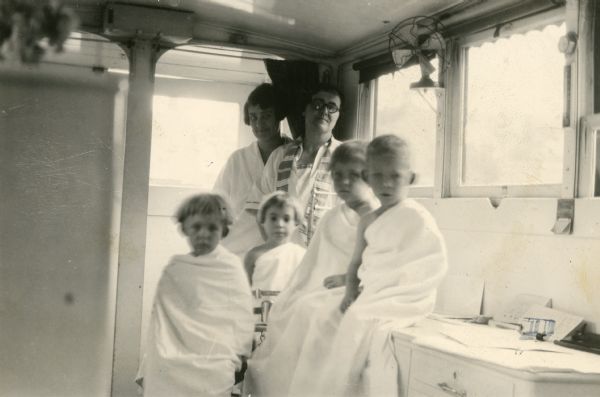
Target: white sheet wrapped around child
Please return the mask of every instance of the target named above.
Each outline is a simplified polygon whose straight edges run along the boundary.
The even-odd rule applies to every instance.
[[[374,332],[410,326],[431,312],[434,306],[437,287],[446,271],[446,253],[443,240],[431,215],[418,204],[411,200],[406,200],[384,212],[365,231],[366,246],[358,273],[363,291],[343,316],[339,309],[344,289],[323,292],[319,298],[320,303],[309,310],[297,310],[286,327],[299,329],[295,338],[285,339],[286,349],[277,356],[285,373],[261,373],[260,389],[252,397],[277,396],[349,396],[364,394],[361,378],[370,349],[376,348],[381,350],[381,346],[372,346]],[[383,343],[380,337],[376,343]]]
[[[254,327],[254,318],[252,312],[252,298],[248,282],[240,259],[220,246],[210,253],[195,257],[191,255],[175,255],[165,269],[158,285],[148,332],[147,349],[138,377],[143,377],[144,396],[230,396],[234,381],[234,372],[241,368],[241,356],[250,356]]]
[[[291,277],[294,273],[302,259],[305,253],[305,248],[291,242],[288,242],[269,250],[265,252],[256,259],[254,270],[252,276],[252,289],[257,289],[275,291],[281,291],[287,288]]]
[[[345,204],[339,204],[324,215],[303,258],[288,285],[278,297],[270,312],[267,338],[254,352],[247,371],[245,381],[245,392],[254,395],[282,395],[275,383],[282,382],[284,389],[294,372],[296,360],[288,358],[297,356],[302,340],[301,334],[305,331],[303,323],[308,321],[315,308],[321,305],[323,296],[330,296],[333,292],[323,287],[323,279],[329,275],[345,273],[353,251],[359,219],[359,215]],[[337,288],[336,295],[340,301],[343,295],[343,288]]]
[[[320,222],[302,261],[293,275],[286,289],[280,294],[277,305],[272,308],[271,315],[273,321],[278,317],[285,316],[285,312],[301,297],[314,292],[326,290],[322,283],[326,277],[337,274],[345,274],[353,251],[356,238],[356,232],[360,216],[344,203],[333,208],[325,214]]]

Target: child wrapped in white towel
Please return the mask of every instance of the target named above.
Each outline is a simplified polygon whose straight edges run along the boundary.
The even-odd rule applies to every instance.
[[[277,191],[267,196],[260,205],[257,216],[257,220],[265,236],[265,242],[251,249],[245,256],[244,265],[250,281],[252,289],[256,289],[272,291],[281,291],[285,288],[305,253],[305,248],[290,241],[292,234],[302,219],[301,209],[295,200],[287,192]]]
[[[226,234],[232,219],[228,204],[221,196],[214,194],[201,194],[187,200],[178,211],[177,218],[183,232],[187,237],[193,252],[174,256],[163,272],[157,288],[148,333],[146,352],[141,364],[137,380],[143,387],[145,396],[216,396],[231,397],[235,372],[241,369],[243,358],[250,356],[254,330],[254,319],[252,311],[252,296],[242,264],[238,257],[219,245],[219,241]]]

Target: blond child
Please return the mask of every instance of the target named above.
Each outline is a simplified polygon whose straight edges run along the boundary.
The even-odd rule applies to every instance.
[[[410,166],[410,155],[406,141],[394,135],[384,135],[374,139],[368,146],[366,178],[373,191],[381,203],[381,207],[361,219],[358,227],[356,243],[346,276],[346,289],[343,299],[332,293],[329,298],[323,297],[321,305],[303,327],[304,339],[290,383],[284,394],[288,396],[331,396],[386,395],[387,391],[371,391],[364,382],[367,359],[373,364],[369,351],[375,351],[380,356],[388,355],[387,362],[393,362],[392,350],[387,346],[392,329],[410,326],[430,313],[434,306],[437,288],[446,270],[446,252],[443,239],[431,215],[415,201],[406,199],[409,186],[415,178]]]
[[[148,333],[146,352],[138,376],[143,382],[144,396],[230,396],[234,383],[234,372],[241,368],[243,357],[250,356],[254,327],[251,292],[239,258],[222,247],[218,242],[225,236],[232,221],[229,206],[223,198],[216,194],[201,194],[190,198],[177,211],[176,217],[182,232],[187,238],[191,249],[189,254],[174,256],[163,272],[157,287]]]
[[[410,154],[406,142],[394,135],[383,135],[374,139],[369,146],[368,153],[369,160],[366,175],[368,182],[381,204],[379,208],[361,219],[358,228],[358,238],[356,242],[354,252],[346,273],[346,291],[340,307],[343,313],[353,303],[359,293],[359,279],[357,273],[363,259],[363,254],[367,244],[365,237],[365,231],[377,218],[391,208],[398,205],[406,199],[408,194],[408,187],[415,181],[415,175],[410,166]]]
[[[265,236],[265,243],[251,249],[245,257],[244,265],[253,289],[280,291],[284,289],[305,253],[304,248],[290,241],[292,234],[302,219],[301,211],[297,203],[288,193],[281,191],[276,191],[265,198],[261,204],[257,216],[257,221]]]

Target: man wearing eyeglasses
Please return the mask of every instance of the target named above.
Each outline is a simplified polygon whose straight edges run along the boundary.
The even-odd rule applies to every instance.
[[[341,143],[333,137],[332,131],[338,121],[342,98],[337,88],[331,85],[321,84],[313,90],[304,108],[305,131],[303,136],[274,150],[266,163],[261,179],[256,183],[246,202],[245,212],[238,221],[238,228],[234,223],[231,234],[222,243],[233,252],[243,256],[255,241],[243,219],[249,215],[254,216],[263,197],[276,190],[286,191],[298,200],[304,211],[304,222],[298,227],[291,240],[306,247],[307,246],[322,215],[336,204],[338,199],[334,191],[329,171],[329,160],[332,152]]]

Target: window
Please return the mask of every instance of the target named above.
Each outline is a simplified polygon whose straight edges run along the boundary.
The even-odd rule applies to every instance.
[[[417,175],[413,190],[418,196],[431,195],[434,179],[436,139],[437,105],[436,90],[430,89],[425,91],[410,89],[410,84],[421,79],[421,73],[419,65],[415,65],[378,78],[377,85],[377,106],[375,135],[390,134],[395,134],[405,139],[411,147],[412,154],[413,168]],[[432,62],[437,68],[436,59]]]
[[[557,196],[562,182],[563,167],[564,134],[562,129],[564,55],[559,52],[557,44],[561,36],[565,34],[565,24],[553,24],[529,29],[494,41],[480,42],[467,40],[461,48],[462,66],[462,108],[459,123],[452,128],[461,132],[453,157],[453,176],[451,184],[451,194],[455,196],[478,195],[519,196]]]
[[[238,148],[240,109],[239,103],[183,97],[174,97],[154,95],[152,149],[150,175],[151,185],[182,186],[192,186],[205,189],[211,189],[218,174],[230,154]]]

